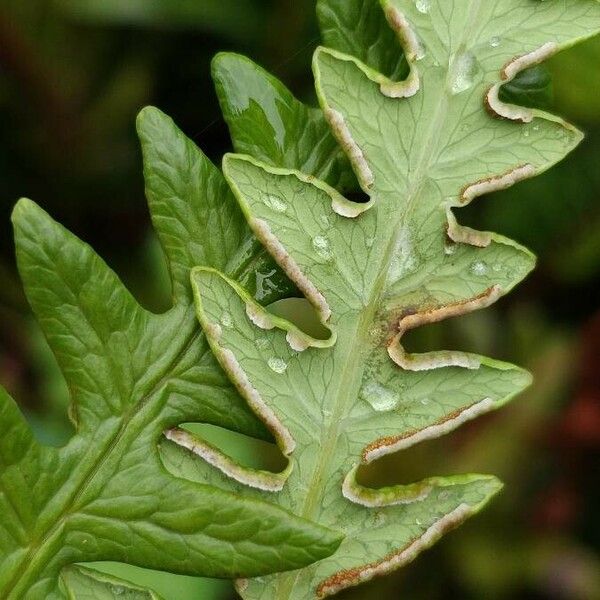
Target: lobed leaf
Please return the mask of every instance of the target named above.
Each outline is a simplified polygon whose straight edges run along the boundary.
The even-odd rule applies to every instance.
[[[296,158],[290,149],[278,154],[266,142],[274,131],[303,131],[286,112],[253,107],[252,114],[265,131],[257,134],[235,111],[237,100],[224,100],[237,149],[254,155],[226,155],[223,171],[252,231],[313,306],[331,333],[325,340],[311,338],[268,312],[228,275],[203,266],[192,271],[198,316],[214,354],[242,396],[271,431],[290,463],[283,473],[266,473],[240,468],[190,434],[176,432],[162,455],[172,472],[192,473],[195,480],[250,494],[273,499],[292,512],[345,533],[337,553],[300,571],[240,582],[238,588],[243,598],[323,598],[407,563],[447,531],[478,511],[501,487],[494,477],[479,475],[439,478],[377,490],[365,488],[356,478],[357,466],[449,431],[479,415],[502,406],[531,382],[528,374],[515,366],[463,352],[443,350],[414,355],[401,346],[407,330],[488,306],[516,286],[534,266],[534,257],[525,248],[501,236],[460,226],[453,212],[481,195],[510,186],[550,168],[578,144],[582,136],[574,127],[536,108],[508,104],[500,94],[501,86],[557,51],[600,30],[600,4],[595,0],[566,0],[562,2],[447,0],[382,0],[383,11],[409,62],[406,79],[399,78],[386,43],[384,52],[344,34],[360,19],[366,20],[364,39],[377,39],[381,22],[370,3],[322,1],[319,7],[327,38],[351,51],[360,45],[359,57],[332,49],[318,48],[314,60],[317,95],[332,132],[347,155],[368,202],[354,203],[302,165],[304,142]],[[226,89],[239,93],[231,82]]]
[[[73,565],[88,561],[109,560],[185,574],[234,577],[302,566],[331,553],[339,544],[340,534],[259,499],[247,498],[169,474],[160,459],[158,444],[165,430],[186,421],[211,423],[259,437],[269,437],[268,432],[233,389],[215,361],[194,316],[189,275],[192,265],[211,265],[243,277],[251,260],[237,249],[247,243],[250,233],[222,176],[170,120],[155,109],[145,109],[137,122],[144,151],[146,183],[152,217],[169,261],[175,304],[166,314],[156,315],[140,306],[101,258],[29,200],[20,200],[13,213],[18,266],[29,301],[67,381],[73,402],[70,413],[77,432],[62,449],[38,445],[13,400],[0,388],[0,597],[9,598],[114,597],[117,587],[132,596],[150,597],[154,594]]]

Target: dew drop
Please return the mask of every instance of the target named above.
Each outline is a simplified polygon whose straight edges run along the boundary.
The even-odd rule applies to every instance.
[[[428,398],[422,398],[420,401],[422,405],[428,405],[430,403],[430,399]]]
[[[449,492],[445,491],[443,491],[439,494],[439,498],[440,500],[444,500],[448,499],[449,495]]]
[[[392,410],[398,406],[400,399],[396,393],[375,382],[370,382],[362,387],[360,394],[361,398],[372,406],[373,409],[379,412],[384,412]]]
[[[416,0],[415,3],[416,7],[418,11],[424,14],[426,14],[430,11],[431,5],[431,1],[429,0]]]
[[[258,338],[254,341],[255,345],[258,349],[265,349],[269,346],[269,342],[268,338],[264,337],[260,337],[262,338]]]
[[[275,373],[282,374],[286,370],[288,365],[285,361],[280,358],[274,357],[268,359],[268,365]]]
[[[420,526],[422,525],[422,521],[418,518],[416,518],[415,521],[416,525]]]
[[[498,47],[500,45],[501,41],[499,37],[497,36],[495,36],[490,39],[490,46],[494,48]]]
[[[456,61],[451,90],[453,94],[458,94],[464,92],[472,86],[479,71],[479,65],[472,53],[468,52],[459,56]]]
[[[329,242],[327,238],[323,236],[317,236],[312,239],[312,243],[313,247],[319,256],[320,257],[325,260],[330,260],[332,256]]]
[[[445,248],[444,248],[446,256],[447,255],[451,255],[455,253],[457,248],[457,244],[455,243],[449,242],[445,244]]]
[[[233,320],[231,314],[227,312],[223,313],[220,319],[221,324],[226,328],[230,328],[233,327]]]
[[[488,271],[488,267],[486,263],[482,261],[474,261],[470,266],[470,272],[475,275],[482,276],[486,275]]]
[[[532,131],[538,132],[540,130],[540,126],[539,124],[535,124],[532,129],[534,130]]]
[[[264,197],[264,204],[273,210],[277,212],[282,213],[287,210],[287,205],[279,196],[269,195]]]

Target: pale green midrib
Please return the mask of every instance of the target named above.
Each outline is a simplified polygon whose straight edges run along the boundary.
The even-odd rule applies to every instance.
[[[43,561],[41,569],[47,564],[42,551],[51,544],[53,537],[59,535],[70,514],[70,510],[84,493],[125,434],[130,423],[150,402],[155,395],[162,390],[176,368],[186,355],[196,340],[204,334],[199,326],[185,340],[180,350],[156,381],[153,386],[124,416],[118,429],[110,440],[107,440],[105,448],[89,470],[82,474],[82,480],[75,488],[69,498],[58,512],[54,523],[39,537],[37,541],[29,545],[30,549],[20,562],[20,566],[13,577],[1,592],[7,600],[11,599],[15,590],[32,570],[35,574],[35,568],[40,561],[37,557],[41,555]],[[232,277],[237,278],[241,277],[248,263],[242,263],[232,270]],[[205,352],[209,351],[207,346]],[[14,599],[19,600],[19,596]]]
[[[425,183],[425,176],[431,166],[432,151],[440,137],[442,129],[441,125],[446,120],[451,78],[459,52],[457,52],[449,62],[447,75],[435,115],[428,130],[427,143],[423,144],[411,186],[408,191],[406,208],[394,224],[392,229],[395,233],[388,243],[383,259],[380,264],[380,273],[374,285],[367,304],[355,331],[358,335],[353,336],[354,343],[349,344],[350,359],[346,364],[339,379],[343,383],[336,392],[334,410],[330,419],[331,426],[324,431],[321,437],[321,460],[309,485],[302,512],[304,518],[311,519],[315,507],[321,499],[322,487],[318,485],[334,457],[333,450],[338,441],[338,437],[347,405],[358,397],[358,392],[354,395],[347,393],[348,389],[358,388],[355,382],[362,379],[364,365],[359,369],[354,368],[363,356],[360,349],[364,347],[368,326],[364,328],[364,323],[371,323],[370,318],[376,314],[382,296],[385,291],[387,276],[402,227],[411,211]],[[301,570],[289,574],[275,575],[279,579],[273,600],[291,600],[295,583],[302,574]],[[458,49],[463,46],[466,35],[476,21],[481,7],[481,0],[471,0],[470,18],[466,25]],[[349,373],[351,377],[344,377]]]

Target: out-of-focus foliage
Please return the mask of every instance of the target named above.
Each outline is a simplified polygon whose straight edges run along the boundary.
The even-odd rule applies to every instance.
[[[250,0],[179,0],[175,2],[168,0],[55,0],[55,5],[67,15],[80,20],[96,24],[101,23],[112,25],[131,25],[141,27],[198,29],[209,30],[239,39],[246,39],[250,36],[256,36],[267,12],[259,8]]]
[[[490,509],[392,580],[377,582],[352,597],[361,599],[408,597],[412,599],[587,600],[600,598],[600,481],[590,475],[600,462],[600,316],[600,147],[600,40],[594,40],[549,60],[553,94],[550,108],[584,128],[587,138],[574,155],[545,175],[470,206],[472,223],[491,227],[535,249],[540,261],[535,275],[499,306],[442,327],[433,327],[410,341],[413,348],[460,347],[523,364],[534,372],[536,384],[507,410],[443,442],[443,452],[433,443],[364,475],[369,482],[406,482],[433,472],[449,474],[471,470],[497,473],[508,485]],[[209,81],[210,58],[219,50],[233,50],[246,54],[283,80],[301,99],[313,98],[309,62],[317,39],[313,0],[247,0],[246,6],[263,20],[237,18],[224,22],[158,17],[158,11],[139,17],[141,0],[117,4],[134,6],[139,18],[93,14],[92,9],[75,15],[62,0],[2,0],[0,8],[0,381],[22,400],[40,438],[58,443],[68,435],[62,379],[40,333],[32,323],[16,276],[8,215],[18,195],[32,196],[78,234],[95,245],[147,307],[161,309],[170,303],[163,262],[149,228],[133,122],[138,109],[149,102],[162,108],[216,160],[229,147],[228,135]],[[175,578],[111,565],[111,573],[156,589],[168,600],[220,600],[234,597],[229,584]],[[101,8],[118,2],[95,0]],[[162,1],[172,10],[179,2]],[[549,102],[545,87],[541,103]]]

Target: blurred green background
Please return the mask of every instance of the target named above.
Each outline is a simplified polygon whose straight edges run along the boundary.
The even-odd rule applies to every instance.
[[[545,104],[586,130],[587,139],[573,155],[548,174],[476,203],[461,213],[462,222],[503,233],[532,248],[539,256],[538,270],[510,296],[488,310],[412,333],[409,346],[414,349],[445,347],[467,349],[524,365],[535,373],[536,384],[509,407],[441,439],[385,459],[362,475],[372,484],[407,482],[430,475],[475,471],[496,473],[507,486],[486,512],[465,525],[402,572],[339,596],[346,598],[600,600],[600,39],[553,58],[548,66],[550,78],[542,90],[531,88],[533,102]],[[209,78],[209,60],[220,49],[245,53],[277,75],[302,99],[313,101],[310,58],[318,39],[313,0],[0,0],[0,381],[19,401],[41,440],[58,445],[71,433],[66,417],[67,393],[57,366],[32,318],[16,274],[9,215],[16,198],[30,196],[75,233],[92,244],[114,268],[144,305],[156,311],[169,307],[169,287],[163,263],[145,205],[140,153],[134,131],[135,114],[146,104],[159,105],[216,163],[231,146]],[[101,565],[105,569],[133,581],[151,585],[168,600],[222,600],[236,597],[229,583],[152,573],[122,565]]]

